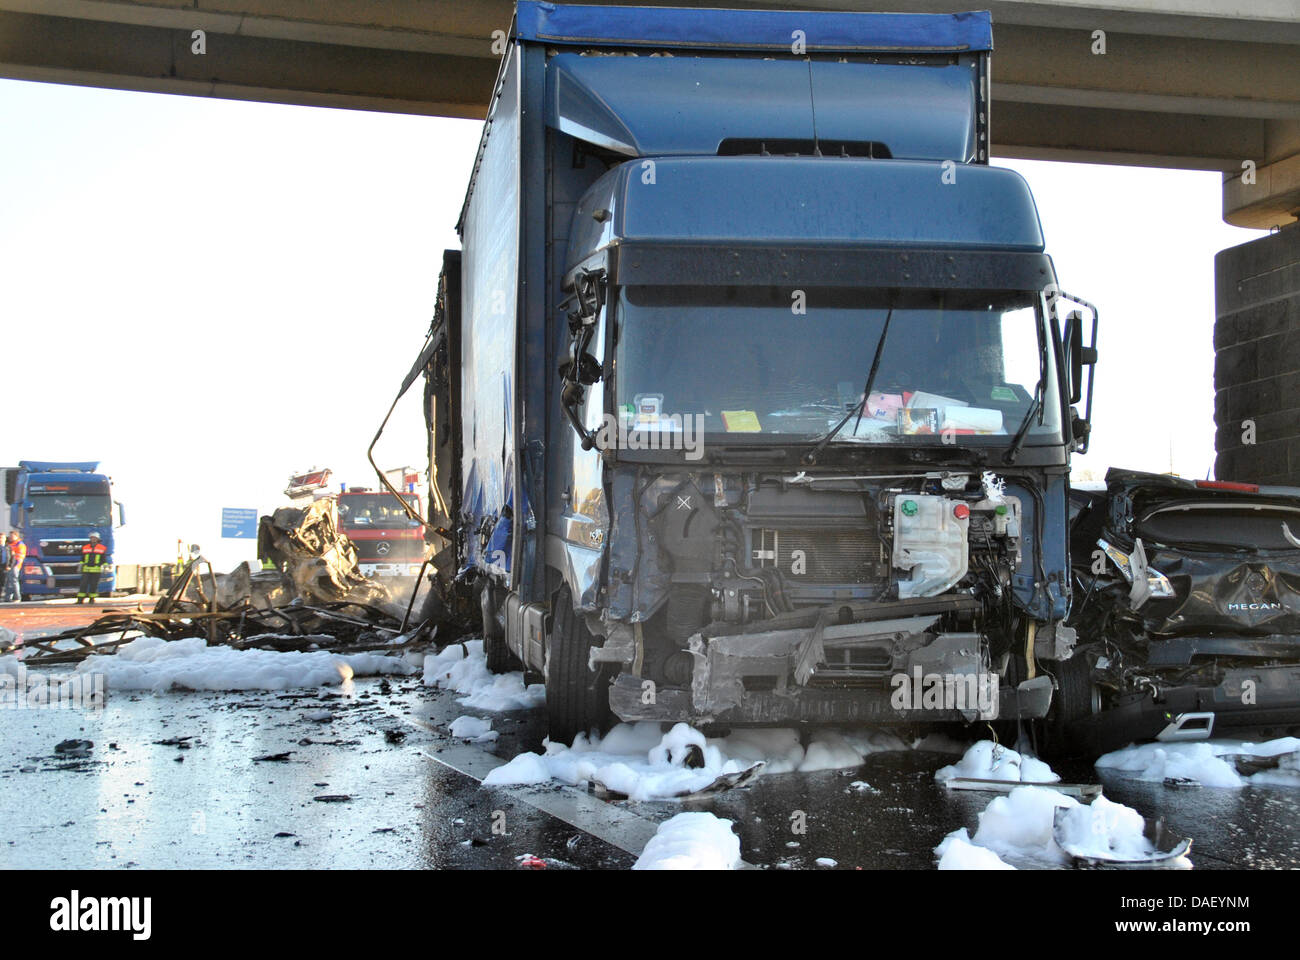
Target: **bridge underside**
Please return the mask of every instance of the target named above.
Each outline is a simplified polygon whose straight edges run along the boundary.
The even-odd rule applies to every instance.
[[[820,9],[937,10],[987,5],[994,15],[993,148],[1001,156],[1221,170],[1225,175],[1224,216],[1230,223],[1257,228],[1288,223],[1300,206],[1300,23],[1293,0],[1253,0],[1248,20],[1210,14],[1207,0],[1093,0],[883,3],[842,0],[790,4],[767,0],[727,0],[731,6],[801,6]],[[496,71],[492,32],[508,28],[513,4],[498,0],[149,0],[0,0],[0,75],[14,78],[203,96],[457,117],[482,117]],[[205,30],[205,53],[194,53],[193,30]],[[1254,183],[1241,181],[1245,161],[1254,163]],[[1104,30],[1105,53],[1098,51],[1095,30]]]
[[[913,0],[904,4],[866,0],[707,0],[674,0],[674,5],[930,11],[988,8],[994,18],[992,145],[995,156],[1217,170],[1223,173],[1223,217],[1236,226],[1265,228],[1295,224],[1300,213],[1300,12],[1295,0],[1252,0],[1220,15],[1213,0]],[[0,0],[0,77],[200,96],[455,117],[482,117],[495,77],[494,31],[508,30],[513,3],[505,0],[86,0]],[[1287,238],[1256,241],[1259,252],[1219,257],[1219,361],[1216,371],[1220,467],[1242,479],[1257,475],[1300,483],[1300,388],[1300,352],[1288,348],[1300,339],[1300,278],[1291,226]],[[1242,420],[1266,416],[1276,432],[1268,451],[1231,442]],[[1255,343],[1255,315],[1267,315],[1265,336],[1286,339]],[[204,31],[204,52],[196,53],[195,30]]]

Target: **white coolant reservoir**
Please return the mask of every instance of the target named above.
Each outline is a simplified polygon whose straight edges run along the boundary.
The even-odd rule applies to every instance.
[[[899,494],[895,497],[893,513],[894,535],[892,562],[895,569],[910,575],[898,581],[900,598],[933,596],[950,589],[964,577],[968,568],[968,541],[969,507],[963,502],[932,495]]]

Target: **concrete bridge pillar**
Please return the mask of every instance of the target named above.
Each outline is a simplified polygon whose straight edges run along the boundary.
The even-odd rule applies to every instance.
[[[1270,235],[1220,252],[1216,257],[1215,398],[1217,479],[1300,486],[1300,218],[1300,119],[1276,118],[1264,122],[1257,161],[1243,161],[1228,174],[1223,187],[1223,220],[1237,226],[1271,229]]]
[[[1274,234],[1221,251],[1216,257],[1215,398],[1216,442],[1216,474],[1217,479],[1300,486],[1300,222],[1294,221]]]

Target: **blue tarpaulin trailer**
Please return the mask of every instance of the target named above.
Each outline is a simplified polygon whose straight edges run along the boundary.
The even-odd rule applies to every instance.
[[[510,30],[460,221],[461,250],[445,254],[433,332],[405,385],[425,374],[430,433],[432,523],[441,540],[432,602],[441,617],[481,618],[491,667],[520,663],[547,676],[553,735],[566,738],[609,717],[714,722],[915,722],[1044,715],[1053,684],[1039,663],[1068,656],[1069,567],[1065,531],[1069,453],[1086,445],[1094,352],[1083,319],[1087,303],[1067,317],[1029,188],[1014,171],[988,167],[991,24],[988,14],[868,14],[578,6],[520,1]],[[909,710],[890,703],[891,683],[912,669],[997,677],[994,707]]]

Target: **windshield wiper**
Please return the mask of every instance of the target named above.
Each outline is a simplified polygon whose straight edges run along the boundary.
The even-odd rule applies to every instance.
[[[805,464],[813,464],[820,453],[856,413],[858,418],[854,431],[856,433],[877,375],[892,316],[893,306],[891,305],[888,310],[882,330],[876,346],[872,364],[866,382],[861,400],[829,431],[825,434],[803,458]]]
[[[1036,416],[1041,426],[1044,409],[1044,397],[1047,379],[1048,356],[1047,351],[1047,343],[1043,327],[1039,325],[1038,335],[1039,345],[1040,375],[1035,388],[1034,396],[1028,409],[1014,436],[1011,444],[1006,451],[1003,458],[1006,463],[1011,464],[1015,462],[1032,423]]]

